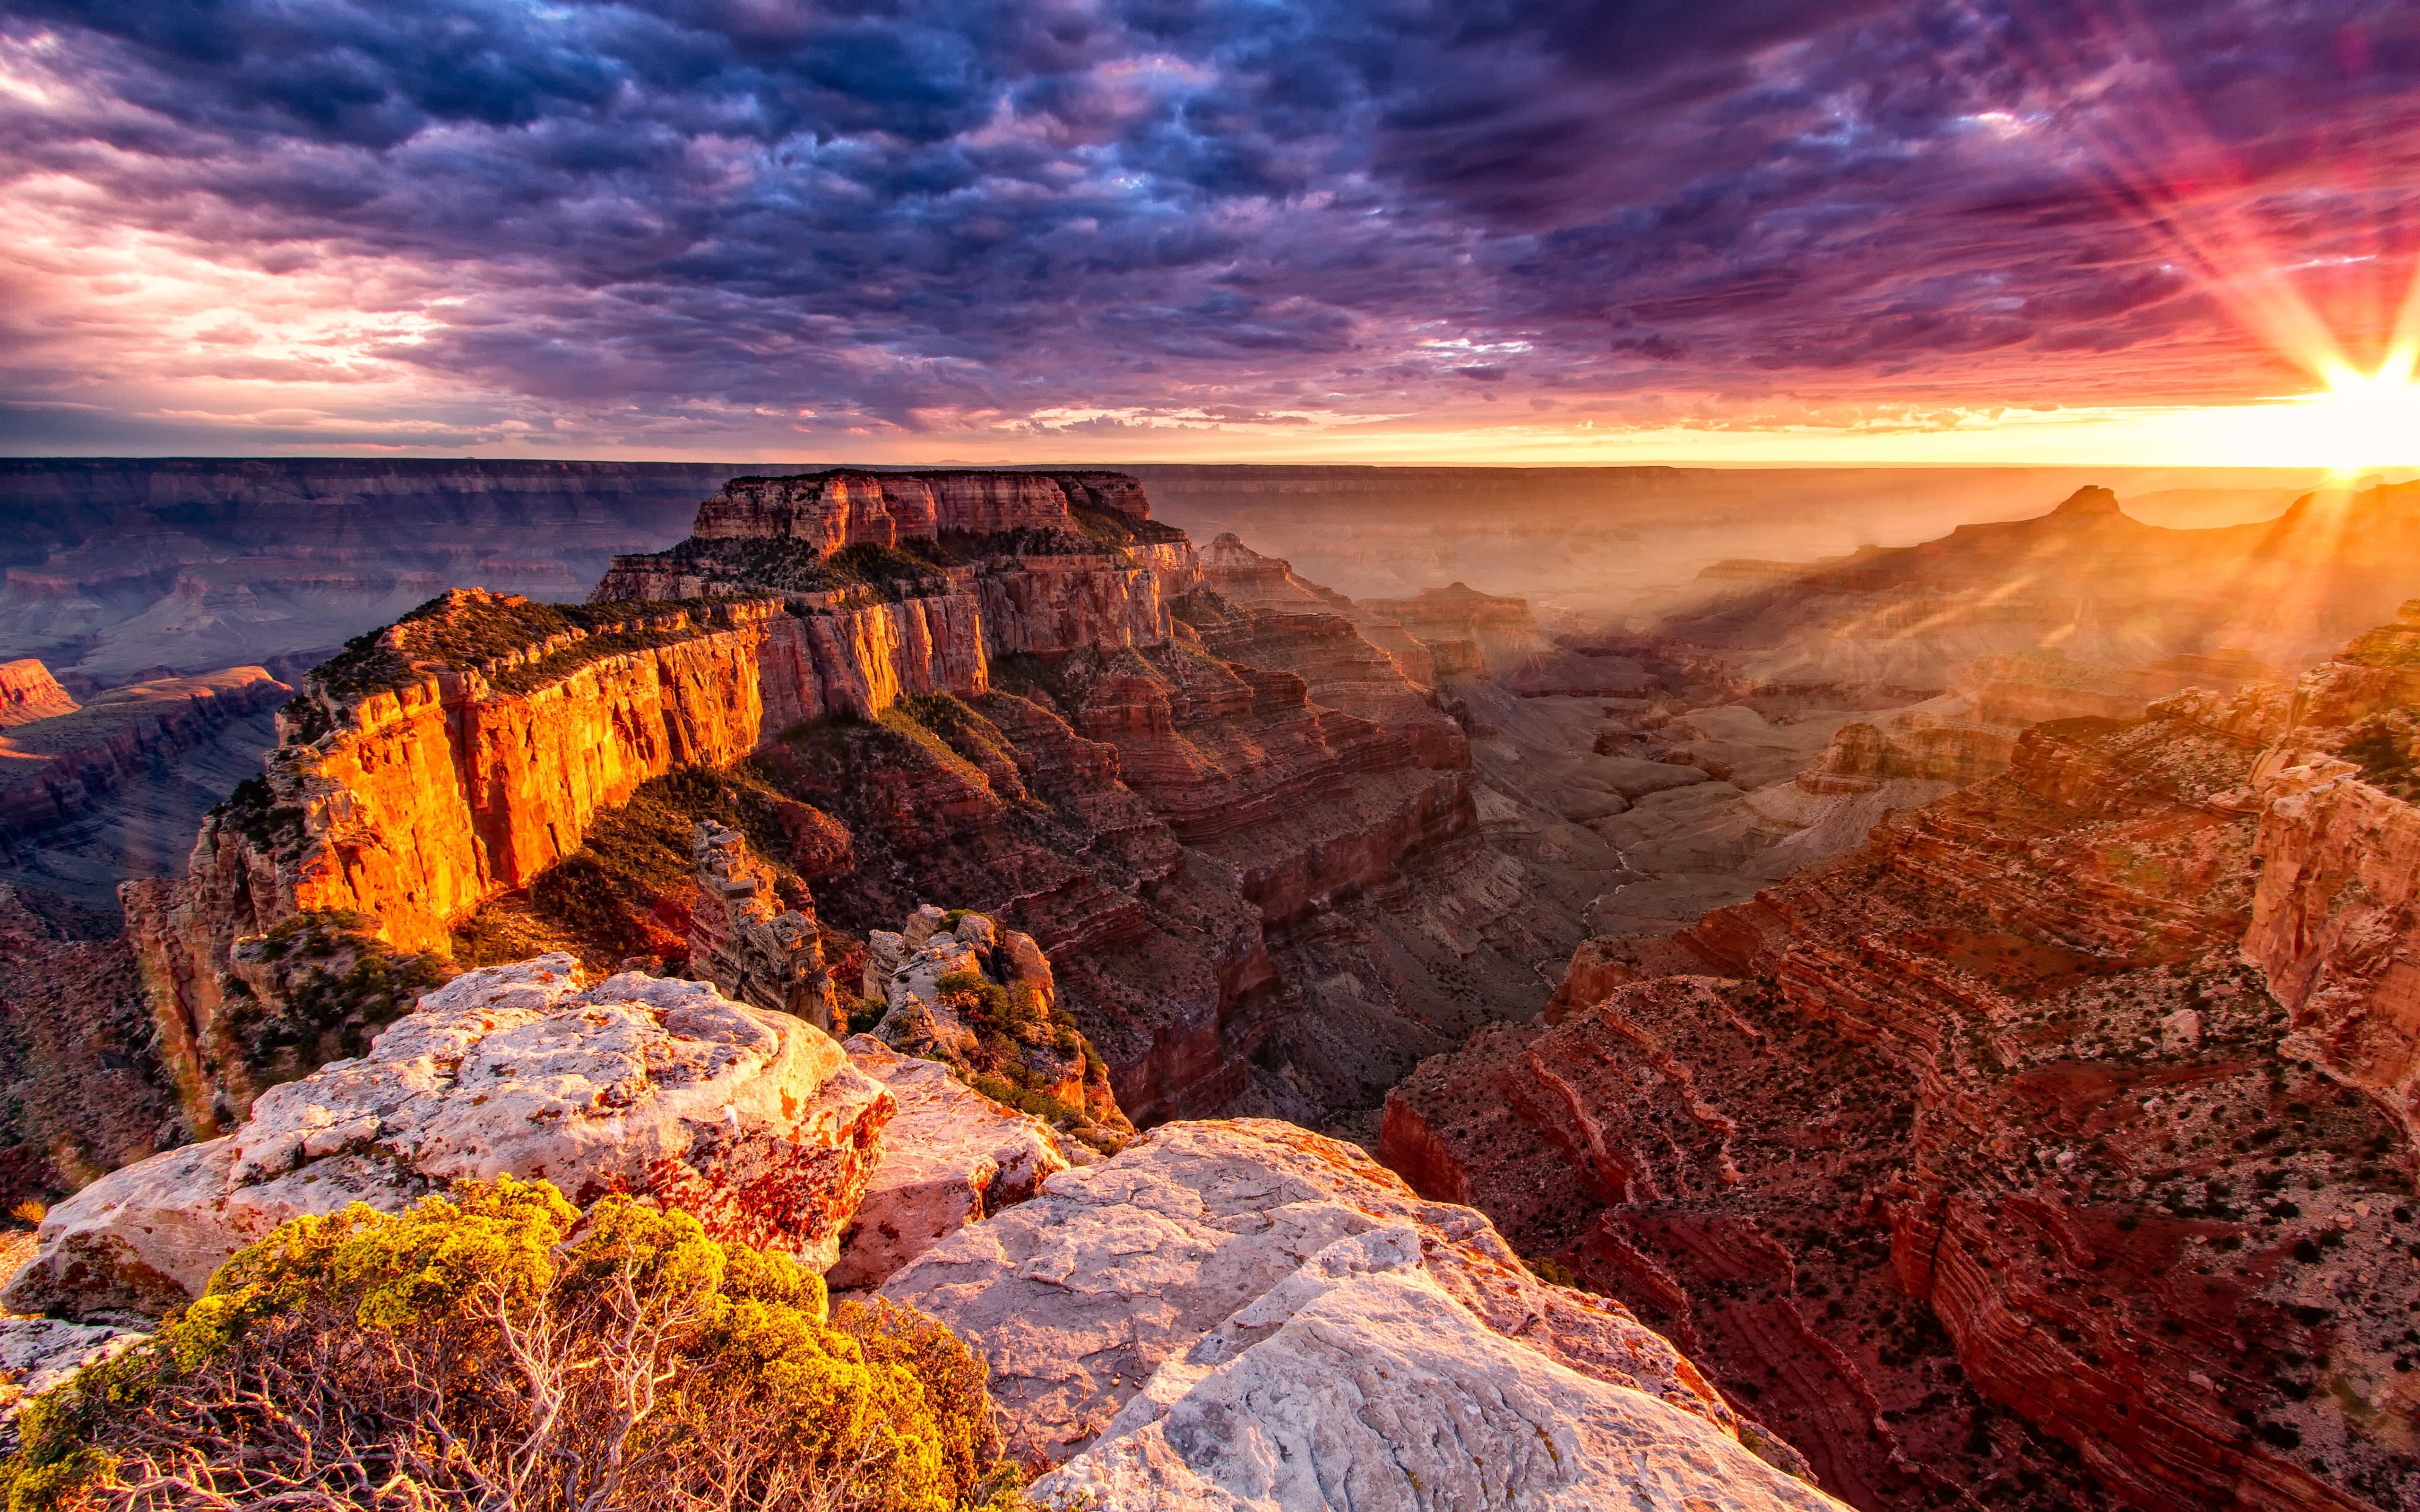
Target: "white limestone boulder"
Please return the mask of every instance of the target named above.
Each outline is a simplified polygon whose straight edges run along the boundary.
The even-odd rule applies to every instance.
[[[13,1420],[25,1400],[69,1381],[87,1366],[110,1360],[151,1337],[147,1332],[112,1324],[87,1324],[45,1318],[0,1318],[0,1420]]]
[[[1095,1443],[1156,1374],[1285,1284],[1333,1244],[1381,1230],[1405,1234],[1418,1250],[1421,1285],[1510,1350],[1511,1365],[1534,1372],[1550,1365],[1595,1383],[1652,1397],[1738,1451],[1738,1420],[1693,1365],[1616,1303],[1538,1282],[1477,1211],[1427,1201],[1357,1148],[1271,1119],[1166,1124],[1107,1163],[1048,1177],[1039,1196],[949,1236],[890,1279],[880,1294],[935,1315],[985,1356],[1011,1453],[1061,1463]]]
[[[1028,1489],[1043,1506],[1092,1505],[1137,1512],[1456,1512],[1476,1507],[1594,1512],[1621,1507],[1733,1512],[1838,1512],[1841,1504],[1758,1459],[1708,1419],[1631,1387],[1584,1375],[1481,1324],[1426,1268],[1421,1230],[1410,1225],[1375,1228],[1334,1242],[1158,1368],[1094,1444]]]
[[[39,1231],[38,1255],[0,1298],[15,1311],[155,1313],[198,1294],[209,1273],[238,1248],[291,1216],[335,1211],[355,1200],[394,1211],[457,1179],[548,1179],[582,1205],[609,1192],[643,1193],[697,1215],[717,1237],[790,1252],[818,1269],[829,1266],[879,1153],[879,1137],[897,1103],[880,1084],[853,1068],[836,1041],[799,1019],[731,1002],[706,984],[625,973],[583,989],[571,956],[556,955],[464,973],[380,1033],[366,1057],[337,1061],[260,1095],[244,1127],[221,1139],[152,1157],[113,1173],[51,1210]]]
[[[875,1288],[944,1237],[1035,1195],[1047,1176],[1096,1156],[1073,1139],[1063,1140],[1041,1119],[1005,1107],[961,1083],[946,1065],[900,1054],[870,1036],[859,1035],[845,1042],[853,1064],[891,1090],[900,1110],[887,1129],[882,1158],[873,1172],[862,1199],[842,1237],[840,1257],[826,1278],[834,1288]]]

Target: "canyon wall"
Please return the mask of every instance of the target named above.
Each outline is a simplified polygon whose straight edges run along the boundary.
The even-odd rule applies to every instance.
[[[473,586],[543,598],[575,598],[588,590],[614,553],[647,550],[680,537],[700,499],[744,468],[723,465],[408,459],[0,458],[0,657],[41,656],[78,697],[129,682],[257,663],[287,682],[351,637],[388,623],[450,586]]]
[[[1525,1249],[1556,1255],[1671,1335],[1732,1396],[1807,1452],[1828,1489],[1860,1507],[1920,1507],[1949,1489],[2005,1505],[2053,1508],[2111,1496],[2128,1504],[2348,1508],[2405,1506],[2420,1485],[2411,1319],[2415,1211],[2410,1091],[2415,1050],[2410,894],[2420,859],[2420,814],[2407,801],[2420,616],[2407,616],[2288,688],[2181,694],[2132,721],[2074,717],[2024,732],[2007,772],[1877,826],[1868,844],[1668,936],[1594,940],[1577,955],[1542,1026],[1496,1028],[1423,1067],[1389,1099],[1380,1153],[1422,1190],[1481,1206]]]
[[[668,772],[737,766],[845,819],[841,910],[855,928],[885,926],[927,900],[1001,910],[1053,948],[1083,947],[1103,968],[1070,972],[1071,990],[1127,1104],[1145,1118],[1217,1108],[1246,1089],[1253,1051],[1304,1003],[1281,991],[1269,953],[1291,931],[1372,888],[1402,887],[1412,864],[1471,837],[1471,803],[1458,728],[1342,620],[1249,625],[1241,612],[1192,605],[1221,648],[1172,615],[1168,594],[1196,587],[1191,548],[1113,475],[895,477],[737,482],[700,511],[711,532],[656,557],[620,560],[601,589],[638,597],[565,608],[458,591],[321,667],[287,716],[268,772],[205,825],[183,883],[130,885],[123,901],[190,1103],[238,1114],[246,1098],[227,1066],[233,1022],[276,994],[246,963],[294,919],[343,921],[385,950],[415,958],[448,954],[454,930],[492,899],[522,891],[580,849],[597,820]],[[1410,1064],[1382,1034],[1354,1051],[1353,1097],[1369,1103]],[[1306,677],[1265,662],[1300,664],[1379,719],[1321,705]],[[1071,828],[1036,835],[1043,791]],[[1451,1042],[1432,1028],[1414,1036],[1416,1051]],[[673,597],[709,585],[731,597]]]
[[[0,736],[0,843],[17,841],[93,810],[132,780],[209,742],[227,725],[279,706],[292,690],[259,667],[243,667],[199,676],[149,681],[104,691],[84,705],[7,727]]]
[[[23,658],[0,664],[0,730],[72,712],[78,705],[39,659]]]

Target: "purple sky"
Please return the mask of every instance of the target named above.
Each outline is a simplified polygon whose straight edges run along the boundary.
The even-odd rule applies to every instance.
[[[2054,456],[2082,434],[2192,436],[2192,410],[2301,393],[2386,359],[2420,252],[2420,8],[2410,1],[1878,5],[1860,0],[1658,0],[1639,5],[1022,3],[532,5],[507,0],[8,0],[0,30],[0,451],[475,451],[495,455],[856,457],[1139,456],[1629,460],[1632,455]]]

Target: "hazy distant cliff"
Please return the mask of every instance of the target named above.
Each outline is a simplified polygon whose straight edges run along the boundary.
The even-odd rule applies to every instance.
[[[140,678],[257,662],[285,676],[447,587],[476,585],[548,598],[581,597],[613,554],[659,546],[680,535],[698,498],[741,469],[728,465],[398,459],[200,459],[14,458],[0,463],[0,658],[38,655],[76,692]]]

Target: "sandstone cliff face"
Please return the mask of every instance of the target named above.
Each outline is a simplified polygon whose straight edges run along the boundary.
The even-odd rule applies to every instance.
[[[1168,593],[1194,589],[1192,548],[1115,475],[953,475],[940,481],[839,474],[737,484],[701,512],[702,533],[668,553],[623,562],[599,591],[643,597],[565,609],[465,594],[436,602],[316,675],[260,789],[206,827],[184,885],[128,891],[131,925],[163,1007],[163,1035],[195,1105],[237,1118],[252,1092],[225,1069],[225,997],[241,944],[295,917],[348,918],[396,952],[443,955],[451,930],[490,899],[533,886],[646,781],[679,768],[748,766],[775,791],[837,818],[851,836],[830,877],[844,929],[879,930],[935,899],[973,906],[1077,959],[1062,989],[1128,1113],[1144,1119],[1217,1110],[1249,1092],[1258,1107],[1312,1118],[1374,1103],[1419,1055],[1449,1045],[1492,1011],[1465,981],[1471,954],[1524,949],[1481,938],[1520,903],[1504,869],[1481,856],[1460,728],[1344,619],[1256,614],[1205,598],[1184,600],[1209,633],[1171,617]],[[705,588],[747,595],[668,601]]]
[[[1663,1327],[1732,1394],[1807,1453],[1827,1488],[1862,1507],[1926,1505],[1940,1490],[1986,1489],[1994,1504],[2066,1506],[2102,1493],[2140,1505],[2400,1506],[2413,1492],[2410,1322],[2413,1204],[2395,1011],[2374,1001],[2399,937],[2349,881],[2366,836],[2392,872],[2397,825],[2340,768],[2288,755],[2295,709],[2357,717],[2396,672],[2372,665],[2313,677],[2296,701],[2274,689],[2170,700],[2135,723],[2076,719],[2026,732],[2009,772],[1877,827],[1869,844],[1663,940],[1597,941],[1575,959],[1544,1028],[1501,1028],[1423,1068],[1389,1101],[1381,1153],[1423,1190],[1477,1203],[1524,1247],[1551,1252]]]
[[[904,540],[932,539],[945,532],[988,534],[1064,525],[1074,507],[1102,507],[1077,474],[1066,478],[1036,471],[869,472],[851,469],[783,477],[745,477],[733,480],[701,508],[692,534],[702,540],[783,540],[827,554],[855,544],[895,546]],[[1140,506],[1141,486],[1125,477],[1113,494],[1121,505]],[[1119,479],[1116,474],[1092,474],[1098,479]]]
[[[314,675],[302,699],[280,715],[286,743],[270,757],[266,778],[247,784],[204,823],[180,882],[129,882],[120,890],[129,933],[149,985],[164,1051],[198,1131],[241,1114],[256,1088],[232,1058],[240,1034],[226,1018],[231,994],[273,1017],[289,1006],[271,980],[239,970],[238,946],[296,919],[330,918],[401,952],[445,954],[450,925],[492,893],[521,886],[575,847],[593,816],[675,765],[737,760],[763,733],[756,650],[778,609],[755,603],[607,619],[531,642],[517,616],[522,601],[456,593]],[[464,666],[457,642],[492,653]]]

